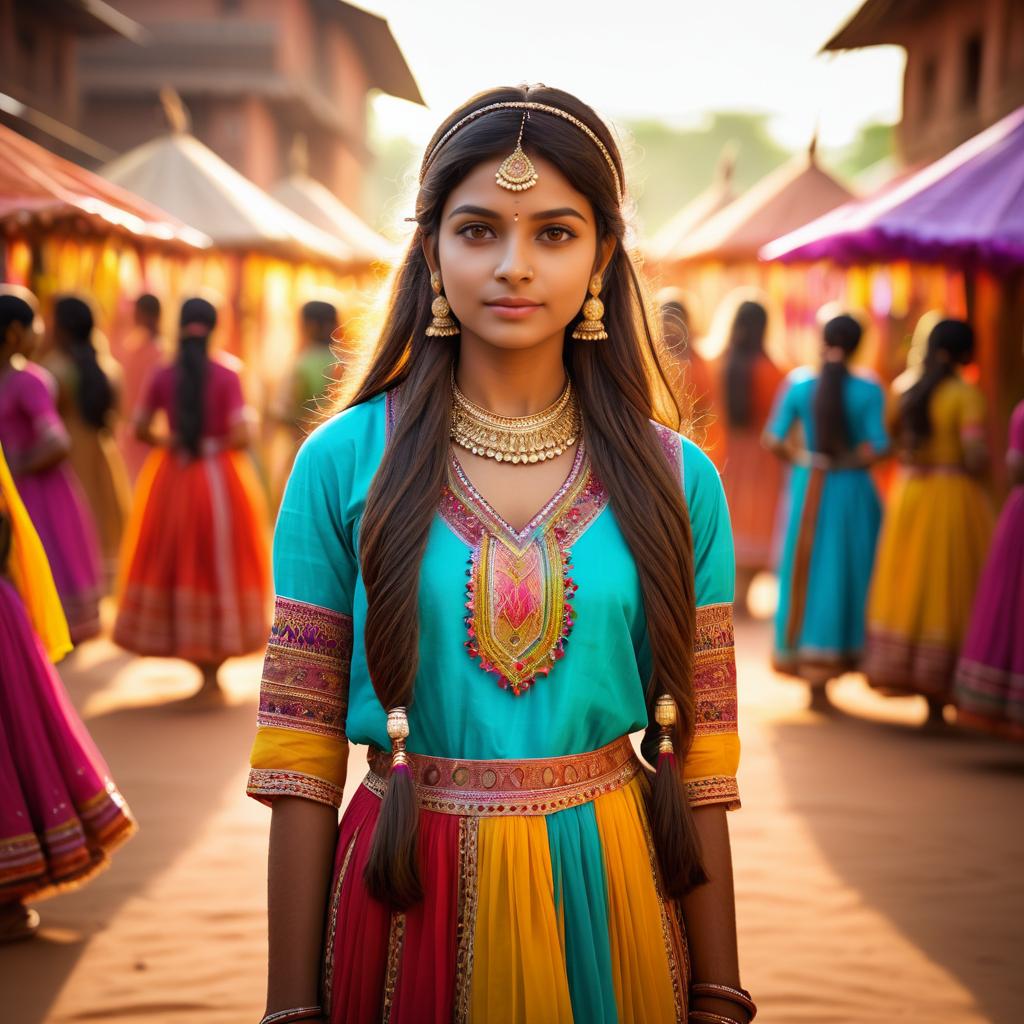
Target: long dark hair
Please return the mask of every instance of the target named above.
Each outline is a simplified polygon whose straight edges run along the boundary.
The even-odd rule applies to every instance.
[[[217,309],[206,299],[194,297],[185,300],[181,308],[179,342],[176,363],[176,386],[175,403],[179,446],[195,457],[199,456],[204,424],[205,408],[205,389],[208,367],[208,340],[217,323]]]
[[[753,426],[753,410],[752,391],[754,367],[758,358],[764,355],[764,340],[767,323],[767,312],[764,306],[752,299],[739,303],[730,330],[724,368],[727,422],[731,426],[741,428]]]
[[[841,350],[844,354],[842,360],[826,359],[823,364],[813,398],[813,412],[815,428],[815,450],[830,456],[839,456],[850,449],[850,440],[844,398],[845,382],[849,374],[847,361],[859,345],[863,332],[860,322],[846,313],[831,318],[824,326],[823,337],[826,348]]]
[[[694,717],[692,675],[695,620],[693,543],[677,469],[668,463],[650,420],[657,412],[675,428],[681,419],[660,366],[636,271],[623,243],[626,227],[609,168],[597,146],[578,128],[555,116],[534,113],[526,124],[524,148],[554,164],[593,205],[600,236],[618,240],[603,279],[607,342],[573,342],[566,327],[564,358],[582,407],[585,443],[595,471],[608,490],[613,511],[636,562],[643,593],[653,665],[647,688],[649,726],[642,750],[651,763],[657,758],[657,732],[652,709],[659,694],[671,694],[679,710],[674,749],[683,754],[692,736]],[[445,479],[453,365],[458,350],[450,341],[423,336],[431,316],[430,273],[420,244],[437,236],[444,201],[460,181],[482,161],[507,153],[521,126],[520,110],[496,110],[464,126],[436,153],[418,193],[415,232],[396,276],[378,349],[352,404],[363,402],[402,382],[401,412],[370,489],[361,526],[360,557],[368,604],[364,635],[367,662],[376,695],[385,709],[410,706],[418,664],[418,585],[420,565]],[[422,895],[416,859],[417,806],[413,782],[406,771],[392,772],[377,824],[365,877],[371,895],[401,909]],[[677,897],[705,881],[697,837],[679,772],[660,757],[653,787],[650,821],[667,893]],[[622,177],[622,164],[614,138],[592,109],[568,93],[542,86],[497,89],[477,96],[445,119],[428,148],[468,112],[495,102],[532,100],[561,108],[591,127],[611,154]]]
[[[974,349],[974,331],[968,323],[954,319],[946,319],[937,323],[929,334],[922,375],[918,381],[905,392],[900,402],[897,426],[898,435],[904,448],[913,451],[925,443],[933,433],[929,407],[932,395],[942,382],[956,373],[956,366],[970,362]]]
[[[57,338],[75,365],[77,373],[75,400],[84,421],[97,430],[105,428],[116,399],[115,390],[107,374],[99,364],[93,338],[95,323],[92,309],[86,301],[76,296],[65,296],[57,299],[54,308],[54,318],[57,329]]]

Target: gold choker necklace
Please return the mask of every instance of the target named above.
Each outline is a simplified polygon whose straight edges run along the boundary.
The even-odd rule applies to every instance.
[[[514,464],[530,464],[558,457],[577,441],[581,422],[578,407],[569,380],[556,402],[542,412],[522,417],[504,417],[496,415],[475,404],[463,394],[456,384],[453,373],[452,383],[453,403],[450,436],[453,442],[476,455]]]

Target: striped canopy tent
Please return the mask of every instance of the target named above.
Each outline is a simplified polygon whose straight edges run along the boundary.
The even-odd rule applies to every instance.
[[[281,204],[310,223],[314,223],[349,249],[355,261],[368,265],[377,262],[389,262],[393,257],[395,247],[368,225],[323,184],[309,176],[307,146],[305,136],[297,136],[292,151],[291,160],[292,172],[269,190],[269,194]]]
[[[212,240],[164,209],[55,154],[6,127],[0,125],[0,280],[29,287],[39,298],[45,314],[55,294],[78,290],[93,298],[106,331],[116,333],[118,320],[151,276],[163,280],[181,275],[185,267],[208,258]]]
[[[929,165],[861,201],[845,205],[763,247],[762,256],[814,274],[830,273],[830,268],[849,268],[848,277],[862,281],[860,291],[888,305],[892,296],[899,298],[889,349],[879,368],[888,377],[901,369],[906,354],[902,342],[913,328],[913,318],[925,308],[939,308],[948,315],[969,316],[978,336],[977,371],[992,408],[992,452],[1001,452],[1011,406],[1021,397],[1024,363],[1021,339],[1024,334],[1024,106]],[[1002,473],[1002,458],[992,460],[996,474]]]
[[[751,289],[758,292],[769,308],[768,348],[783,366],[804,360],[813,345],[814,315],[819,304],[812,288],[809,294],[789,279],[786,268],[764,264],[757,256],[763,245],[853,198],[850,190],[818,164],[816,139],[805,152],[796,155],[690,232],[684,241],[661,261],[661,274],[667,283],[678,285],[694,296],[706,319],[711,321],[711,335],[703,346],[704,354],[714,357],[723,343],[732,298],[741,290]]]

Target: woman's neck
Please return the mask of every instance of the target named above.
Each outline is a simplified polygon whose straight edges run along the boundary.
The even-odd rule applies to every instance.
[[[535,414],[547,408],[557,400],[565,386],[566,376],[562,355],[562,338],[558,337],[549,342],[519,350],[500,349],[471,338],[462,340],[456,375],[457,386],[473,402],[498,416],[519,417]]]

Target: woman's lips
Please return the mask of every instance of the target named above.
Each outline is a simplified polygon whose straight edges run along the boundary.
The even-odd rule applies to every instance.
[[[513,320],[522,319],[541,308],[541,304],[522,299],[506,299],[488,303],[487,306],[500,318]]]

